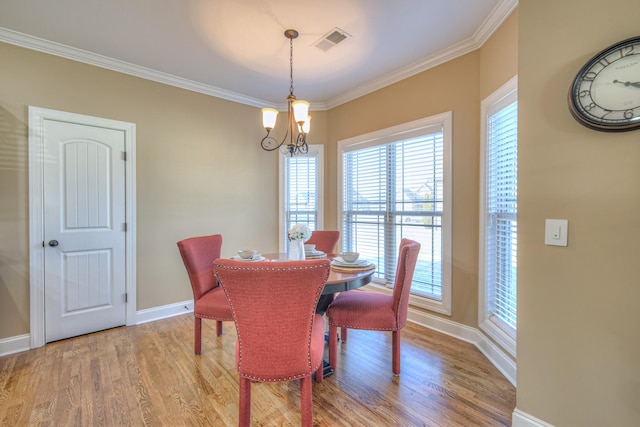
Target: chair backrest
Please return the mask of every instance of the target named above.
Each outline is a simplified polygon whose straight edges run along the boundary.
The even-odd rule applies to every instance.
[[[396,276],[394,284],[393,301],[393,309],[396,316],[398,327],[401,328],[406,324],[408,312],[408,304],[411,285],[421,245],[417,242],[406,238],[403,238],[400,244],[398,260],[396,270]]]
[[[317,250],[327,253],[334,253],[337,242],[340,236],[340,232],[336,230],[316,230],[312,232],[311,237],[304,244],[315,244]]]
[[[190,280],[195,300],[199,299],[204,293],[217,286],[213,273],[213,262],[220,257],[222,242],[222,234],[216,234],[215,235],[195,237],[182,240],[177,243],[179,249]]]
[[[311,335],[316,306],[328,278],[331,261],[325,259],[300,261],[264,262],[244,262],[225,259],[219,259],[214,264],[215,275],[225,292],[231,307],[238,337],[238,347],[237,367],[239,375],[261,381],[287,381],[310,375],[319,366],[311,366]]]

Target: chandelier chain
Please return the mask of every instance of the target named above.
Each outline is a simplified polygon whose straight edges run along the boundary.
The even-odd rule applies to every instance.
[[[293,38],[290,38],[290,94],[292,97],[294,93],[293,82]]]

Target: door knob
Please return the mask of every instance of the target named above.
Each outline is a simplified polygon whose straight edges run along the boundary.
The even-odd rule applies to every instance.
[[[51,240],[48,242],[49,246],[54,247],[58,246],[59,242],[56,240]]]

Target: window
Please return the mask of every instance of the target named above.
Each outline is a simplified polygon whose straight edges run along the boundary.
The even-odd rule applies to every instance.
[[[292,156],[280,153],[280,179],[280,240],[280,251],[285,253],[287,246],[287,232],[291,225],[298,223],[306,223],[312,230],[323,229],[323,203],[324,197],[323,188],[324,176],[323,145],[310,145],[307,155]]]
[[[517,285],[517,113],[517,78],[514,78],[482,102],[481,165],[482,173],[480,194],[480,291],[479,324],[482,329],[515,357],[516,347]]]
[[[343,250],[354,250],[360,252],[362,257],[370,260],[378,266],[373,280],[378,285],[390,288],[394,285],[398,245],[403,237],[421,242],[421,248],[411,289],[411,304],[450,315],[451,239],[451,168],[450,163],[451,113],[446,113],[339,142],[339,200]]]

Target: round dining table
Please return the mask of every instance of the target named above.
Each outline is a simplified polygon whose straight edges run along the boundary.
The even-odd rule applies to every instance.
[[[351,270],[347,268],[342,269],[338,269],[331,266],[330,273],[322,294],[324,296],[330,296],[330,298],[321,298],[316,311],[323,314],[333,298],[334,293],[343,292],[361,287],[371,282],[376,268],[372,265],[368,270],[356,269]],[[270,261],[287,260],[286,253],[269,253],[261,255]],[[326,254],[328,259],[332,259],[338,256],[337,254]]]

